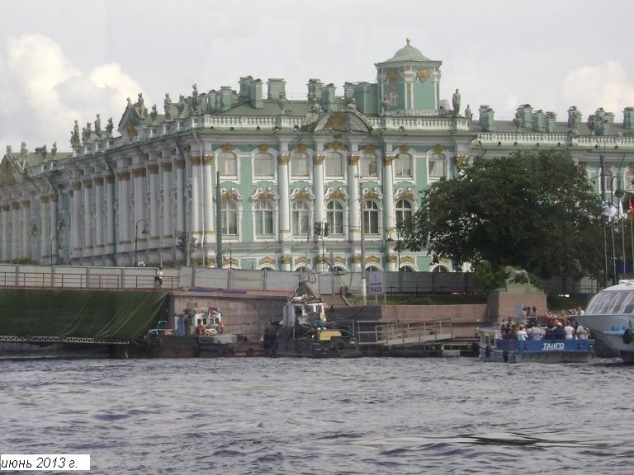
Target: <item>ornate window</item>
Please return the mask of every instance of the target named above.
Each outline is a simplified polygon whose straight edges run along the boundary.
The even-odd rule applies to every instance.
[[[291,176],[295,178],[307,178],[310,176],[309,161],[308,153],[292,152],[290,159],[290,164]]]
[[[221,207],[222,233],[224,235],[231,235],[238,236],[238,209],[236,201],[227,200],[223,200]]]
[[[254,176],[257,178],[274,178],[274,173],[275,173],[273,157],[270,153],[257,153],[254,157]]]
[[[379,234],[379,217],[380,219],[379,207],[377,203],[370,200],[366,200],[364,208],[364,233],[369,234]]]
[[[396,221],[396,225],[399,226],[408,220],[412,217],[412,205],[409,201],[403,200],[398,200],[395,207]]]
[[[413,176],[412,163],[412,156],[408,153],[400,153],[397,154],[393,163],[394,176],[397,178],[410,178]]]
[[[363,155],[361,162],[361,175],[364,177],[378,177],[378,159],[376,155],[369,153]]]
[[[293,235],[307,235],[310,231],[310,207],[306,201],[298,200],[293,202],[292,209],[292,231]]]
[[[257,202],[256,203],[254,208],[255,214],[255,232],[258,237],[265,236],[274,236],[274,204],[269,200],[262,200]]]
[[[335,152],[331,152],[327,154],[325,162],[325,173],[327,177],[344,177],[344,162],[342,154]]]
[[[221,176],[228,177],[237,177],[237,157],[235,154],[227,152],[222,152],[218,154],[218,170]]]
[[[428,163],[428,174],[430,181],[438,181],[439,179],[447,177],[447,161],[446,156],[442,153],[438,152],[434,152],[429,158]]]
[[[399,97],[399,93],[396,91],[391,91],[389,95],[390,99],[391,106],[396,106],[398,105]]]
[[[337,201],[331,201],[327,203],[327,222],[329,225],[329,234],[344,234],[344,206],[341,202]]]

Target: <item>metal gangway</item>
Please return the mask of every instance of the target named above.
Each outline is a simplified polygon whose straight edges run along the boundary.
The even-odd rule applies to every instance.
[[[419,346],[439,341],[447,340],[451,340],[453,336],[451,320],[443,320],[423,321],[403,323],[399,322],[382,323],[375,321],[357,321],[355,325],[355,335],[360,346],[378,346],[390,348],[413,346]]]

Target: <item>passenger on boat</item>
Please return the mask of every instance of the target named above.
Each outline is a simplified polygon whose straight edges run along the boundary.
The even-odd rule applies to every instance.
[[[569,320],[563,328],[565,336],[565,339],[573,339],[575,331],[574,327],[572,326],[570,321]]]
[[[565,339],[565,332],[561,323],[559,322],[553,327],[552,331],[552,335],[554,339]]]
[[[540,340],[543,338],[544,334],[543,330],[540,326],[538,322],[537,324],[533,325],[527,330],[528,336],[530,340]]]
[[[515,334],[517,340],[522,341],[527,340],[528,335],[527,334],[526,330],[525,330],[523,325],[519,325],[519,326]]]
[[[196,336],[204,336],[206,331],[206,329],[204,325],[202,324],[202,320],[200,319],[198,319],[196,329],[195,327],[195,332]]]
[[[579,324],[578,324],[575,330],[575,333],[578,339],[588,339],[588,331],[583,325]]]

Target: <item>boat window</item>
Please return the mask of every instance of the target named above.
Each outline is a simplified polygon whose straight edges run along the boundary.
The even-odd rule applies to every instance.
[[[630,292],[624,291],[619,291],[613,301],[608,312],[612,314],[622,313],[622,305],[629,293]]]

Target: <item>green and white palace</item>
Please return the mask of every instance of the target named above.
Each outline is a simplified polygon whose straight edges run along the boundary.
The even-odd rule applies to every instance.
[[[555,113],[520,104],[513,120],[499,122],[490,106],[461,104],[460,91],[448,91],[447,100],[441,100],[441,61],[429,59],[408,42],[389,59],[376,63],[376,82],[350,82],[339,86],[308,78],[306,96],[300,100],[287,98],[284,79],[240,77],[237,90],[227,86],[209,90],[187,85],[187,94],[165,94],[161,104],[147,106],[142,95],[129,100],[117,125],[98,116],[74,121],[70,153],[57,152],[57,145],[29,150],[24,142],[19,150],[8,145],[0,166],[0,261],[5,262],[27,257],[45,265],[120,266],[168,266],[190,265],[226,268],[323,271],[333,266],[341,272],[360,272],[363,262],[367,270],[453,271],[453,262],[435,262],[425,253],[397,252],[397,224],[416,209],[419,192],[443,177],[452,177],[476,156],[495,157],[526,149],[566,149],[597,184],[603,163],[608,196],[612,189],[632,190],[634,179],[634,106],[620,111],[582,111],[571,105],[567,118],[558,121]]]

